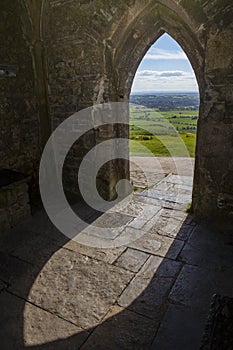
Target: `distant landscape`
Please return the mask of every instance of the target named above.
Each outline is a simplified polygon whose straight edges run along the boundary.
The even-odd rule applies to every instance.
[[[196,134],[199,109],[199,93],[166,93],[157,93],[137,94],[131,95],[130,103],[130,153],[134,156],[149,156],[148,152],[140,145],[147,147],[155,156],[188,156],[195,157]]]

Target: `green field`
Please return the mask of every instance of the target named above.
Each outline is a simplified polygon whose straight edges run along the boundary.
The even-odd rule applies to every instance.
[[[162,111],[155,108],[149,108],[136,105],[131,105],[130,110],[130,149],[131,155],[144,156],[148,156],[152,154],[158,156],[195,156],[196,134],[197,121],[198,117],[198,111],[188,107],[177,109]],[[150,152],[146,151],[149,149]]]

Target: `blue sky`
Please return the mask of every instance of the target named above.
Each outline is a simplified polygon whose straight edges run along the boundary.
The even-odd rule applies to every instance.
[[[165,34],[157,40],[151,47],[143,58],[135,76],[132,89],[132,93],[140,92],[167,91],[175,91],[198,92],[198,87],[192,67],[185,53],[175,40],[174,40],[167,34]]]

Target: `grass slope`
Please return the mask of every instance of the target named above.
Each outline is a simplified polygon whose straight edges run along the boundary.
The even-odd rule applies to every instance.
[[[132,105],[130,113],[130,154],[136,156],[148,156],[152,154],[158,156],[179,156],[181,157],[186,156],[195,157],[196,134],[197,120],[198,111],[187,108],[178,110],[162,111],[162,112],[154,108],[148,108]]]

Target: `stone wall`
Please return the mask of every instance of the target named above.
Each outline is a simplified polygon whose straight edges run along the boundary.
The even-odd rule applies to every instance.
[[[166,31],[176,39],[186,52],[195,71],[199,85],[201,98],[200,117],[198,128],[197,158],[194,184],[193,209],[197,217],[209,217],[214,214],[232,211],[232,138],[232,87],[231,83],[232,71],[232,6],[230,1],[174,1],[170,0],[150,1],[74,1],[49,0],[47,10],[48,18],[45,27],[48,60],[50,113],[54,127],[70,114],[95,102],[118,101],[128,98],[134,75],[139,64],[145,53],[158,37]],[[75,150],[69,158],[65,181],[71,188],[77,173],[76,169],[79,159],[74,156]],[[104,138],[100,131],[92,130],[79,148],[90,149]],[[109,168],[100,175],[107,174],[110,180],[114,177]],[[114,136],[115,132],[109,128],[109,135]]]
[[[120,18],[127,6],[127,1],[116,2],[112,1],[63,1],[49,0],[45,8],[44,27],[44,39],[46,44],[49,88],[48,98],[49,102],[49,110],[53,129],[57,127],[60,123],[75,112],[93,105],[93,104],[117,100],[110,89],[110,77],[108,72],[112,57],[108,57],[108,49],[107,38],[115,21]],[[73,146],[68,155],[65,163],[63,181],[65,188],[73,192],[78,192],[77,179],[78,167],[85,154],[99,143],[119,134],[119,128],[110,125],[99,128],[93,128]],[[107,164],[99,171],[97,182],[102,195],[106,198],[111,198],[115,196],[115,184],[120,179],[129,176],[128,166],[123,161],[121,166],[118,161],[114,163],[118,169],[117,175],[112,162]],[[127,135],[128,129],[122,132]]]
[[[38,167],[39,153],[40,144],[39,139],[39,124],[37,99],[35,89],[35,79],[32,55],[31,54],[30,25],[26,28],[22,18],[25,16],[26,8],[18,1],[10,1],[1,0],[0,23],[0,64],[6,64],[15,65],[17,69],[16,77],[0,77],[0,84],[0,168],[7,168],[17,170],[30,175],[35,174]]]
[[[29,205],[28,184],[30,178],[25,177],[23,174],[15,172],[10,170],[5,169],[0,171],[0,233],[1,233],[8,229],[18,225],[31,216],[31,210]]]
[[[209,8],[208,13],[212,16],[208,23],[205,45],[205,62],[204,73],[206,85],[205,92],[203,95],[203,108],[201,112],[201,117],[199,121],[196,170],[194,193],[194,209],[200,216],[211,215],[223,216],[227,213],[233,212],[233,166],[232,162],[233,156],[233,86],[232,82],[233,72],[233,47],[230,43],[233,41],[232,12],[232,6],[218,2],[223,4],[222,8],[220,5],[215,8]]]

